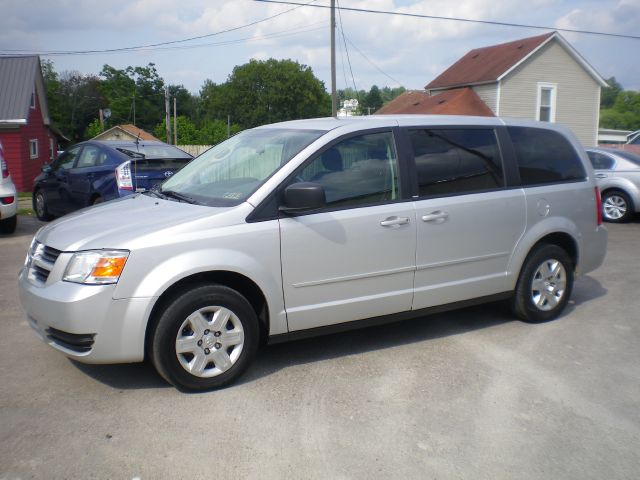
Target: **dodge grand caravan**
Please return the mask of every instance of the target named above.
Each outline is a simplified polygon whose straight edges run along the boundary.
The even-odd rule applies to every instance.
[[[556,124],[490,118],[431,116],[374,116],[347,120],[317,119],[272,124],[240,133],[203,154],[155,189],[85,209],[43,227],[35,236],[19,276],[20,299],[31,326],[46,343],[78,361],[90,363],[138,362],[148,358],[167,381],[184,390],[206,390],[231,383],[249,366],[260,344],[425,315],[432,311],[502,299],[508,300],[516,317],[533,323],[557,318],[569,300],[575,275],[592,271],[603,262],[608,234],[601,223],[600,198],[586,154],[570,131]]]

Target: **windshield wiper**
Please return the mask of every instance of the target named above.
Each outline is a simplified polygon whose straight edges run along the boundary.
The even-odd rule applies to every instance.
[[[166,197],[174,198],[180,201],[181,201],[192,204],[199,204],[199,202],[188,196],[171,190],[161,190],[158,192]]]
[[[141,193],[146,194],[148,194],[154,196],[158,198],[165,199],[167,198],[166,195],[162,194],[157,187],[154,187]]]

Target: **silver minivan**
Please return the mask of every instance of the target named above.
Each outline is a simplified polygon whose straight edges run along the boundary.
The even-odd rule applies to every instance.
[[[570,130],[555,124],[493,118],[410,115],[291,121],[247,130],[210,149],[157,188],[76,212],[44,227],[35,235],[19,278],[20,299],[31,326],[48,345],[79,361],[90,363],[138,362],[148,358],[167,381],[184,390],[204,390],[224,386],[239,377],[253,359],[260,344],[399,320],[471,304],[507,299],[517,317],[533,323],[557,318],[569,300],[575,275],[595,270],[604,260],[608,236],[600,217],[600,197],[587,156]]]

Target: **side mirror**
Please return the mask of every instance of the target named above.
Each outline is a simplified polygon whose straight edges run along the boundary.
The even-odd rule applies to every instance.
[[[293,183],[284,189],[284,204],[279,209],[281,212],[294,214],[303,211],[319,209],[326,206],[326,198],[324,188],[320,185],[316,183],[306,182]]]
[[[44,164],[41,168],[42,172],[46,174],[49,174],[52,170],[52,169],[51,165],[47,164]]]

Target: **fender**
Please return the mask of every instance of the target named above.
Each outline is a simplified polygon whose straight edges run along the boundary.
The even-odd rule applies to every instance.
[[[176,243],[176,253],[168,257],[166,253],[166,245],[152,246],[140,249],[133,249],[114,293],[114,299],[129,298],[158,298],[173,285],[181,280],[196,274],[219,271],[226,271],[243,275],[258,285],[265,297],[269,311],[270,325],[270,334],[279,334],[288,332],[283,298],[280,259],[280,238],[278,224],[274,222],[261,222],[258,227],[253,223],[249,229],[244,224],[229,228],[230,236],[225,235],[215,238],[199,238]]]

